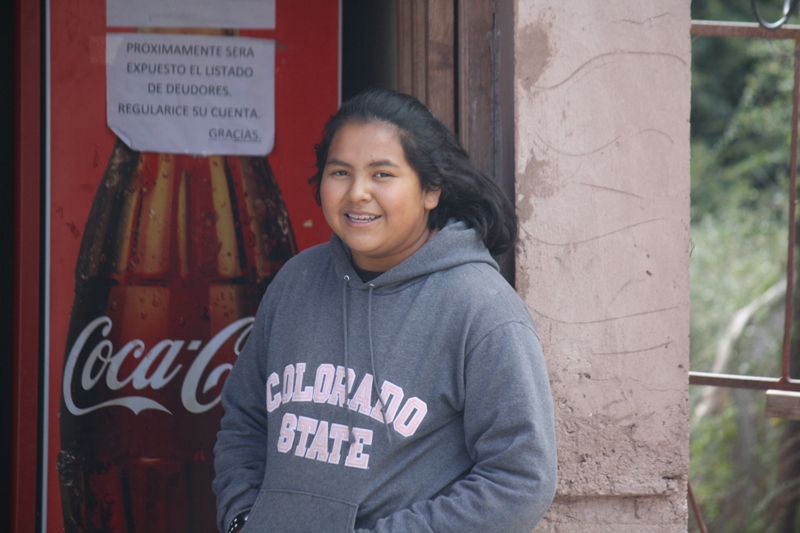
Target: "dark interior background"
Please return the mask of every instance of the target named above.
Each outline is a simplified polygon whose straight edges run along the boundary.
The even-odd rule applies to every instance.
[[[397,0],[342,0],[342,99],[345,100],[366,88],[373,87],[393,89],[397,88],[396,5]]]
[[[14,78],[15,2],[0,2],[0,173],[3,183],[0,195],[0,436],[0,510],[0,531],[10,531],[9,521],[10,499],[10,468],[12,367],[13,297],[13,250],[14,244],[13,227],[15,173],[14,102]]]

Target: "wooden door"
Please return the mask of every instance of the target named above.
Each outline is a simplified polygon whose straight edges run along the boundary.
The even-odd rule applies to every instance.
[[[454,131],[476,165],[494,179],[513,201],[514,196],[513,21],[513,3],[501,0],[398,0],[397,5],[397,90],[416,96],[425,103],[435,115]],[[501,268],[506,278],[513,281],[513,254],[509,253],[501,259]]]

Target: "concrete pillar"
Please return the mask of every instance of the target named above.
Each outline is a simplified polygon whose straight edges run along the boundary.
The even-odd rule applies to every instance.
[[[689,0],[589,2],[581,0],[514,0],[516,191],[521,224],[521,246],[518,253],[516,283],[537,324],[549,366],[556,408],[560,479],[556,501],[537,532],[614,533],[682,532],[687,530],[689,311],[689,134],[691,49]]]

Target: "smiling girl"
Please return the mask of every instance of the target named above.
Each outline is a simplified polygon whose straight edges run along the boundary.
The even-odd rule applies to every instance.
[[[552,399],[538,335],[525,305],[500,274],[492,256],[514,247],[517,229],[513,207],[493,183],[473,166],[451,132],[414,98],[390,91],[369,90],[346,102],[327,124],[317,151],[317,174],[310,180],[333,234],[330,242],[307,250],[290,260],[267,289],[248,341],[226,382],[222,400],[225,411],[215,450],[218,526],[221,531],[262,532],[530,532],[549,508],[556,486],[556,459]]]

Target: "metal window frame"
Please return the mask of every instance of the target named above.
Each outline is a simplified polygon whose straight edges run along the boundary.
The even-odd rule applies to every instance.
[[[784,334],[782,349],[782,374],[779,378],[689,371],[689,384],[730,388],[800,392],[800,380],[795,380],[790,377],[791,330],[794,310],[791,290],[794,286],[794,258],[796,234],[796,204],[798,133],[798,109],[800,105],[800,25],[784,25],[775,29],[766,28],[756,23],[744,23],[705,21],[693,21],[691,27],[691,36],[756,38],[785,40],[790,39],[794,40],[794,77],[790,165],[790,178],[787,256],[786,268],[787,290],[785,301]],[[701,510],[695,497],[690,481],[687,485],[687,496],[697,521],[701,533],[707,533]]]
[[[787,294],[785,306],[784,335],[782,350],[782,375],[778,378],[689,371],[689,385],[699,385],[760,390],[776,390],[800,392],[800,380],[790,379],[790,350],[793,313],[793,300],[790,296],[789,288],[794,287],[794,245],[796,237],[796,201],[798,134],[798,112],[800,97],[800,25],[786,25],[776,29],[767,29],[755,23],[745,23],[702,21],[692,21],[691,36],[731,37],[794,40],[794,91],[793,96],[790,171],[789,212],[789,231],[786,268]]]

